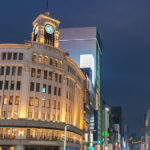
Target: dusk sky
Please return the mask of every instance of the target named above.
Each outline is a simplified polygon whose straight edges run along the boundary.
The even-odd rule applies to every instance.
[[[103,43],[101,77],[102,97],[109,106],[122,106],[125,118],[125,122],[128,124],[130,132],[135,132],[139,133],[141,128],[143,127],[143,118],[146,111],[150,106],[150,40],[150,0],[53,0],[49,0],[49,6],[50,16],[61,21],[60,28],[75,27],[83,27],[96,26],[98,29]],[[1,0],[0,7],[0,43],[22,43],[26,40],[31,40],[32,24],[33,20],[41,13],[45,13],[46,4],[46,0]]]

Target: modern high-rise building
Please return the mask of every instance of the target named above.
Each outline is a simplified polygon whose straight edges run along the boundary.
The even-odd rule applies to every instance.
[[[95,104],[96,102],[95,108],[95,112],[90,111],[92,112],[90,113],[94,113],[94,121],[95,125],[94,130],[94,140],[97,140],[102,138],[101,136],[102,132],[101,127],[101,105],[100,84],[100,70],[101,52],[102,48],[100,39],[97,28],[95,27],[84,27],[82,28],[72,28],[60,29],[60,38],[59,42],[60,44],[60,48],[64,49],[69,53],[71,58],[75,61],[82,70],[86,71],[86,69],[90,68],[91,72],[90,74],[89,74],[94,88],[95,96]],[[92,116],[91,119],[92,120],[93,120]]]
[[[85,76],[77,65],[69,56],[67,52],[59,48],[59,21],[50,17],[48,10],[45,14],[41,14],[33,21],[33,29],[31,41],[24,43],[26,44],[0,44],[0,149],[5,150],[58,150],[64,149],[64,139],[66,138],[67,143],[66,148],[81,149],[82,147],[82,141],[84,118],[84,100],[83,102],[84,94],[84,83],[86,79]],[[66,137],[64,131],[65,127],[67,127],[67,132]]]

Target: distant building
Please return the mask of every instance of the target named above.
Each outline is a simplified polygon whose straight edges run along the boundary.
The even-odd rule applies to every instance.
[[[101,121],[101,107],[102,109],[101,103],[100,84],[100,68],[101,62],[100,64],[101,58],[101,50],[102,50],[100,38],[96,27],[85,27],[81,28],[72,28],[60,29],[60,38],[59,42],[60,44],[60,48],[67,50],[67,51],[70,55],[70,56],[80,67],[85,72],[86,72],[91,80],[95,91],[94,96],[95,94],[95,105],[96,103],[94,114],[95,125],[94,130],[96,131],[94,134],[94,140],[97,140],[102,138],[101,133],[102,135],[102,131],[101,126],[102,128]],[[88,69],[92,69],[91,70],[89,73]],[[93,120],[93,116],[91,119]]]

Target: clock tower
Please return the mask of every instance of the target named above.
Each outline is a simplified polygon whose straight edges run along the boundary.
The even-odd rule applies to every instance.
[[[41,14],[33,21],[33,25],[32,38],[31,40],[38,43],[45,44],[56,47],[58,48],[59,46],[59,27],[60,21],[57,20],[52,18],[49,16],[50,14],[48,11],[48,6],[47,9],[45,13],[46,14]]]

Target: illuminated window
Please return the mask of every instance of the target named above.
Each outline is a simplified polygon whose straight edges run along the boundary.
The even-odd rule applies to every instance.
[[[44,79],[47,79],[47,71],[44,71]]]
[[[63,68],[63,62],[61,61],[59,61],[60,68]]]
[[[46,101],[44,100],[42,100],[42,107],[46,107],[45,106]]]
[[[56,100],[54,100],[53,103],[53,109],[56,109]]]
[[[32,57],[32,62],[36,63],[36,59],[37,55],[35,54],[33,54]]]
[[[39,98],[35,97],[35,106],[39,106]]]
[[[39,63],[42,63],[42,57],[43,56],[39,55],[38,60]]]
[[[34,118],[37,119],[38,119],[38,112],[35,112],[34,114]]]
[[[14,111],[14,117],[12,118],[17,119],[18,117],[18,112],[16,111]]]
[[[15,75],[16,71],[16,67],[14,65],[12,68],[12,75]]]
[[[32,118],[32,112],[28,112],[28,118]]]
[[[31,71],[31,77],[35,77],[35,70],[36,72],[35,68],[32,68]]]
[[[59,60],[55,59],[55,67],[58,67],[58,61]]]
[[[57,72],[56,74],[55,72],[55,80],[57,83],[58,76]]]
[[[24,136],[24,130],[20,129],[18,133],[19,136]]]
[[[37,71],[37,78],[41,78],[41,70],[39,68]]]
[[[9,99],[9,105],[12,105],[13,103],[13,96],[10,96]]]
[[[42,113],[41,115],[41,119],[45,120],[45,113]]]
[[[47,101],[47,108],[50,108],[51,102],[49,98]]]
[[[16,96],[15,99],[15,105],[19,105],[20,97],[21,96]]]
[[[48,57],[46,55],[44,58],[44,64],[47,65],[48,63]]]
[[[4,96],[3,103],[5,106],[7,103],[7,96]]]
[[[42,92],[45,93],[46,93],[46,84],[43,84],[43,87]]]
[[[10,110],[8,113],[8,117],[6,118],[11,119],[12,112]]]
[[[29,100],[29,106],[33,106],[33,97],[30,97]]]
[[[53,65],[53,59],[54,58],[50,57],[50,63],[49,61],[50,65]]]
[[[52,80],[52,72],[49,72],[49,80]]]

